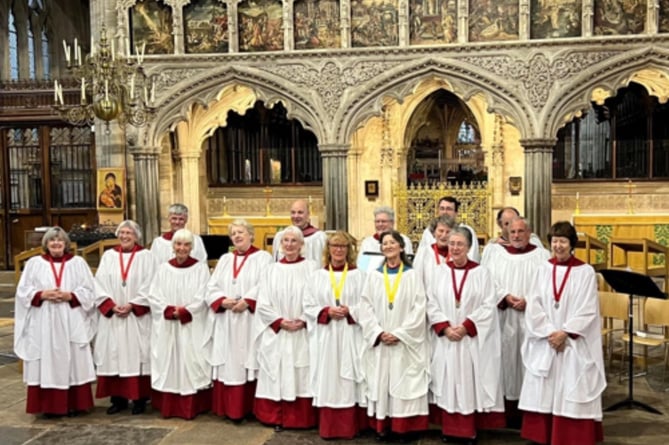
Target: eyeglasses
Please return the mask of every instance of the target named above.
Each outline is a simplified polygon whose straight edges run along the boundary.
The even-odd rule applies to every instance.
[[[343,249],[348,248],[348,245],[342,244],[329,244],[330,249],[331,248],[338,249]]]

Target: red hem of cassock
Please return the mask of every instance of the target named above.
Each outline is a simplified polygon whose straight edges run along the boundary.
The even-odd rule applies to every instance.
[[[256,385],[255,381],[248,382],[242,385],[227,385],[219,381],[213,381],[212,406],[212,412],[217,415],[227,417],[234,420],[241,420],[253,412],[255,396]]]
[[[310,398],[298,398],[294,401],[277,401],[261,398],[255,398],[254,414],[261,423],[272,425],[279,425],[285,428],[307,429],[316,426],[317,420],[317,410],[312,404],[314,399]]]
[[[356,405],[356,406],[345,408],[318,407],[319,421],[319,434],[322,439],[352,439],[361,432],[369,428],[369,419],[367,416],[366,409]]]
[[[603,431],[602,422],[591,419],[575,419],[543,413],[529,412],[524,412],[521,433],[521,437],[540,444],[563,445],[571,445],[577,443],[580,445],[592,445],[603,441]]]
[[[482,413],[476,412],[471,414],[465,415],[458,413],[449,413],[434,404],[430,404],[430,421],[435,424],[440,425],[442,430],[442,434],[448,436],[466,438],[474,438],[477,434],[477,430],[494,429],[505,428],[507,423],[504,412],[494,412]]]
[[[387,417],[384,419],[369,418],[370,427],[378,433],[391,432],[399,434],[404,434],[414,432],[427,430],[429,427],[429,419],[428,415],[418,415],[402,418],[393,418]]]
[[[194,418],[199,414],[209,411],[211,404],[211,398],[212,392],[210,387],[199,391],[195,394],[187,395],[182,395],[154,390],[152,396],[151,405],[160,412],[163,418],[178,417],[186,420],[190,420]]]
[[[81,385],[73,386],[67,389],[62,389],[42,388],[36,385],[27,386],[27,397],[26,412],[30,414],[35,414],[42,413],[64,415],[71,411],[87,411],[94,407],[91,383],[86,383]]]
[[[123,377],[117,376],[97,376],[97,381],[96,398],[115,397],[120,397],[131,400],[147,399],[151,397],[152,392],[151,385],[151,377],[148,375]]]

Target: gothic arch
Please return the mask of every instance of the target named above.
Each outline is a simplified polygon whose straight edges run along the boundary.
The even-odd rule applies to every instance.
[[[457,64],[450,61],[438,61],[430,59],[411,64],[402,65],[397,69],[389,71],[368,84],[365,89],[348,103],[336,131],[340,142],[345,144],[361,124],[371,117],[380,115],[384,101],[389,97],[401,102],[415,90],[417,86],[431,79],[443,79],[452,88],[449,90],[466,102],[475,95],[481,94],[486,98],[488,111],[500,113],[510,122],[514,123],[522,134],[533,135],[534,125],[529,118],[532,114],[532,109],[516,92],[505,86],[504,82],[499,81],[461,63]]]

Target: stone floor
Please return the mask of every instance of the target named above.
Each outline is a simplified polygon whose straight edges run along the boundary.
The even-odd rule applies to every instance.
[[[17,363],[12,353],[13,330],[11,317],[0,318],[0,445],[51,445],[128,444],[159,445],[214,444],[218,445],[237,444],[299,445],[326,444],[315,431],[286,431],[279,434],[253,420],[237,425],[208,414],[200,416],[192,422],[176,419],[163,419],[149,409],[146,414],[139,416],[124,414],[109,416],[105,414],[108,400],[99,400],[93,412],[79,417],[54,420],[45,420],[25,413],[25,390]],[[653,414],[637,409],[625,409],[605,413],[604,422],[605,444],[669,444],[669,393],[663,390],[669,386],[669,375],[666,382],[662,382],[661,366],[651,368],[649,377],[637,377],[634,382],[634,399],[651,405],[666,414],[659,415]],[[508,444],[527,444],[519,436],[517,431],[501,430],[481,433],[478,443],[491,445]],[[620,382],[617,375],[611,375],[603,403],[605,407],[627,397],[627,381]],[[422,435],[415,443],[436,445],[441,443],[438,430],[432,430]],[[374,435],[366,434],[352,442],[365,445],[375,443]],[[327,441],[334,444],[341,441]]]

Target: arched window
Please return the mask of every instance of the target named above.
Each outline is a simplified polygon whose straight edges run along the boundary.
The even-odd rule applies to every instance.
[[[9,53],[10,75],[10,80],[18,80],[19,75],[18,54],[17,32],[16,30],[13,13],[10,10],[9,17]]]
[[[22,4],[15,3],[15,7],[21,7],[16,14],[11,8],[9,12],[8,35],[9,63],[9,80],[35,80],[48,79],[50,75],[50,67],[49,44],[44,23],[44,18],[47,13],[44,9],[41,0],[24,0]],[[27,37],[27,41],[19,42],[19,36]],[[28,55],[24,58],[19,56],[22,51]],[[20,64],[27,64],[27,70]],[[27,4],[27,10],[23,9]]]

